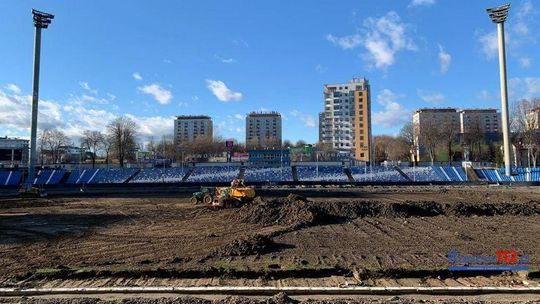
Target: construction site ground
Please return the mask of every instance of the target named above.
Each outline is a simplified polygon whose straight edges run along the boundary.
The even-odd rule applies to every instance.
[[[155,195],[115,197],[24,198],[1,198],[0,204],[0,287],[20,287],[183,286],[509,286],[540,287],[540,187],[486,186],[376,186],[356,188],[279,189],[267,190],[252,203],[239,208],[213,209],[209,206],[191,204],[187,196],[180,197]],[[530,257],[528,272],[449,272],[447,255],[450,250],[456,250],[461,255],[495,255],[497,250],[512,250]]]

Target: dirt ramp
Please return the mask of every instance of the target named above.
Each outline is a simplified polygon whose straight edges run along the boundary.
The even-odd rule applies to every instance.
[[[263,254],[269,252],[277,247],[270,237],[265,235],[256,235],[242,239],[237,239],[230,243],[220,247],[216,248],[207,258],[223,257],[232,256],[245,256],[259,254]]]

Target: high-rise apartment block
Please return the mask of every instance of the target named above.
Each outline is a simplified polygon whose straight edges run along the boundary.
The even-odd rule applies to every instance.
[[[174,122],[174,139],[176,145],[187,142],[191,142],[200,139],[213,139],[213,123],[211,117],[202,115],[197,116],[177,116]]]
[[[370,86],[368,80],[364,78],[353,78],[350,83],[324,85],[324,112],[319,114],[319,138],[321,143],[331,145],[333,149],[341,151],[352,152],[356,160],[369,162],[371,159],[372,133],[371,122],[371,105]]]
[[[498,133],[502,131],[501,122],[501,114],[495,109],[464,109],[459,111],[460,121],[460,133],[464,133],[479,132],[484,134],[487,133]]]
[[[246,120],[246,145],[250,148],[280,148],[282,141],[282,122],[281,115],[277,112],[252,112],[247,115]]]

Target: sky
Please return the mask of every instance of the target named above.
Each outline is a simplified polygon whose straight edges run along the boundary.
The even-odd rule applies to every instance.
[[[45,1],[2,0],[0,6],[3,15],[0,20],[0,136],[29,137],[34,33],[30,9],[34,8],[57,15],[48,29],[43,30],[38,128],[59,128],[76,141],[85,129],[103,130],[109,121],[118,116],[126,115],[137,121],[140,140],[172,134],[174,116],[208,114],[214,121],[214,135],[245,141],[245,114],[252,111],[279,111],[283,119],[283,138],[295,141],[302,139],[313,143],[318,140],[318,113],[324,109],[323,84],[348,82],[352,77],[366,77],[371,83],[373,134],[395,135],[416,109],[424,107],[500,108],[498,57],[496,28],[485,12],[485,8],[504,4],[498,1],[435,0],[385,0],[373,1],[305,0],[213,1],[207,0],[159,1],[71,1],[67,0]],[[508,76],[511,102],[527,97],[540,96],[540,52],[538,48],[540,21],[540,2],[529,0],[513,1],[506,26]]]

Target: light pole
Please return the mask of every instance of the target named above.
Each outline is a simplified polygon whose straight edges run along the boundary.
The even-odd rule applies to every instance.
[[[33,19],[35,30],[34,56],[33,75],[32,98],[32,114],[31,125],[30,152],[28,174],[26,185],[27,190],[31,189],[35,175],[36,155],[37,151],[36,147],[37,137],[38,101],[39,95],[39,80],[40,60],[41,38],[41,29],[46,29],[54,17],[54,15],[38,11],[39,10],[32,9]]]
[[[499,63],[500,73],[500,85],[501,93],[502,113],[503,141],[504,158],[505,168],[505,176],[511,176],[511,155],[509,129],[508,97],[507,88],[506,63],[505,47],[504,24],[506,20],[510,6],[510,4],[506,4],[502,6],[486,9],[492,21],[497,24],[498,34]]]

